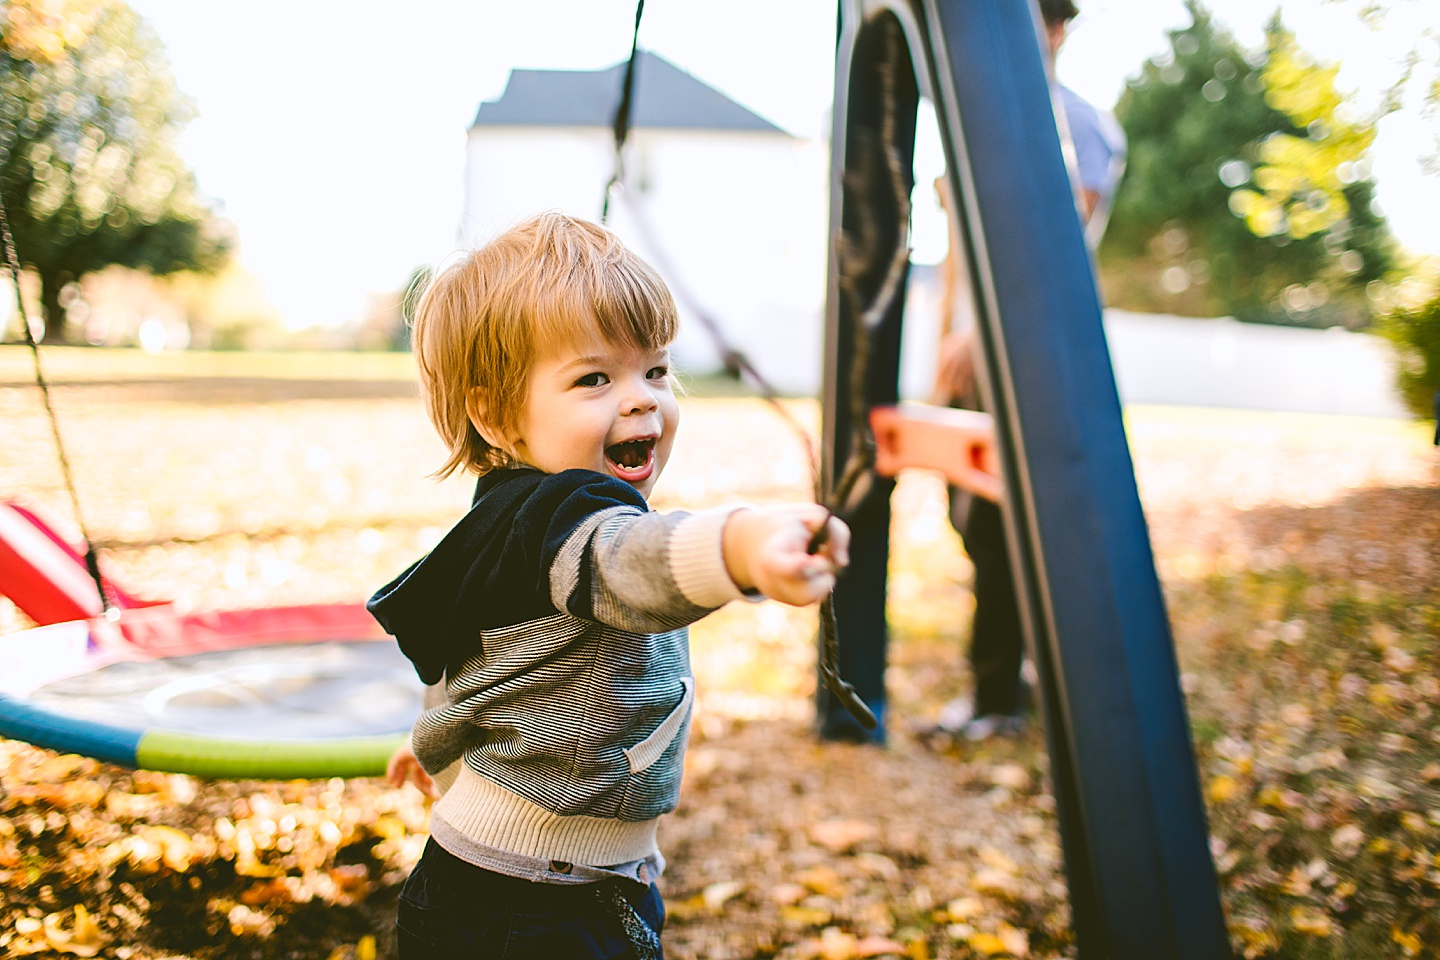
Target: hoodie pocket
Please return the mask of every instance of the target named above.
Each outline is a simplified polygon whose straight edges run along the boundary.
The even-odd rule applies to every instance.
[[[683,690],[682,698],[679,703],[650,735],[638,743],[624,750],[631,776],[640,774],[655,764],[665,752],[680,731],[684,728],[693,704],[694,680],[683,676],[680,680]]]

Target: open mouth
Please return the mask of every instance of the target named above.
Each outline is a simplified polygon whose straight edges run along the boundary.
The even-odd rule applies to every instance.
[[[630,481],[647,479],[654,470],[654,449],[658,438],[651,437],[622,442],[606,447],[605,453],[609,466],[618,477]]]

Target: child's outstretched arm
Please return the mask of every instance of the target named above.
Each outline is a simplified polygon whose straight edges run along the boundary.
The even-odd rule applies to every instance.
[[[692,623],[731,600],[755,593],[798,606],[818,601],[833,587],[836,570],[847,561],[848,529],[816,504],[763,507],[730,506],[695,513],[647,511],[618,481],[569,470],[546,480],[565,495],[558,505],[532,511],[539,519],[543,513],[544,549],[537,550],[555,609],[625,630],[656,634]],[[813,556],[806,551],[812,536],[829,523],[827,543]]]
[[[820,601],[834,588],[836,573],[848,563],[849,529],[844,523],[817,504],[800,505],[738,510],[729,517],[723,536],[724,560],[731,578],[741,590],[758,592],[773,599],[799,606]],[[817,531],[829,525],[823,544],[815,554],[808,553],[808,546]]]

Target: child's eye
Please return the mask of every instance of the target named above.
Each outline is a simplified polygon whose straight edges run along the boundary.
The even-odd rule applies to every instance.
[[[657,366],[650,369],[647,373],[647,378],[652,379],[664,379],[668,374],[668,367],[664,366]]]
[[[608,383],[608,378],[603,372],[592,372],[577,379],[574,386],[587,387],[597,387]]]

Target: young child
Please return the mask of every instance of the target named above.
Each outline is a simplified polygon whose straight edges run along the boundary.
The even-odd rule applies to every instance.
[[[426,412],[450,451],[440,476],[464,469],[479,475],[471,510],[429,554],[375,594],[368,606],[431,687],[408,744],[391,759],[389,778],[438,792],[429,840],[399,899],[398,934],[401,957],[659,957],[664,912],[655,883],[665,864],[655,842],[658,818],[676,807],[694,689],[688,659],[688,624],[740,596],[765,596],[800,606],[823,598],[846,559],[847,529],[816,505],[656,513],[645,502],[674,446],[678,415],[667,350],[676,333],[676,306],[658,275],[602,228],[553,212],[529,220],[439,273],[418,303],[413,336]],[[828,544],[815,556],[806,552],[812,534],[828,522]]]

